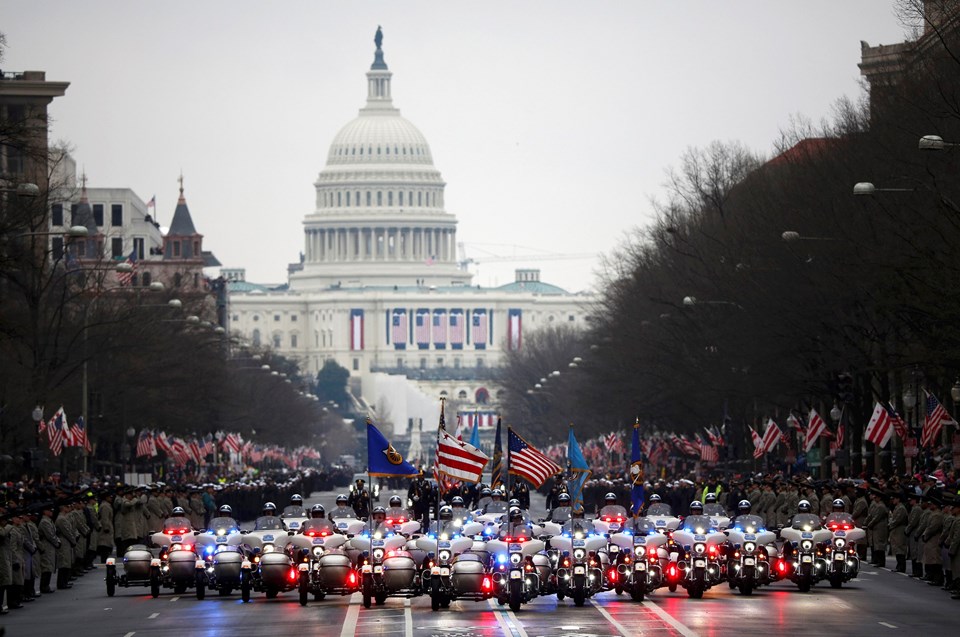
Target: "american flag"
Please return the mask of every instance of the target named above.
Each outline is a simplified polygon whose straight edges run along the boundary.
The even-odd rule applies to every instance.
[[[488,337],[488,317],[486,311],[482,310],[474,310],[472,317],[472,330],[471,334],[474,345],[477,349],[483,349],[486,345]]]
[[[81,415],[71,429],[70,434],[70,443],[65,446],[74,446],[83,447],[88,452],[92,452],[92,447],[87,435],[84,419]]]
[[[808,422],[808,427],[806,433],[804,446],[805,452],[808,452],[813,446],[816,441],[823,433],[826,429],[826,423],[818,413],[812,408],[809,413]]]
[[[216,450],[212,434],[207,434],[204,438],[204,443],[202,448],[202,452],[204,456],[209,455],[214,455]]]
[[[147,430],[145,429],[140,432],[137,443],[136,450],[136,457],[153,457],[157,455],[156,445],[155,445],[152,434]]]
[[[454,438],[447,431],[440,430],[438,439],[437,460],[437,469],[439,474],[462,481],[476,483],[480,482],[483,471],[489,459],[484,453],[472,445]]]
[[[68,428],[66,416],[61,405],[48,425],[47,429],[49,440],[49,447],[52,453],[55,457],[60,455],[62,451],[64,440],[64,435]]]
[[[394,309],[392,314],[391,325],[391,337],[396,349],[404,349],[407,341],[407,335],[408,327],[407,314],[405,310],[398,310]]]
[[[172,455],[173,448],[171,443],[164,432],[160,432],[159,434],[154,434],[153,438],[155,442],[155,447],[169,455]]]
[[[622,443],[619,434],[616,432],[611,432],[604,437],[604,442],[609,452],[616,453],[622,450]]]
[[[843,447],[845,436],[845,424],[843,420],[841,420],[837,427],[836,440],[837,448],[840,449]]]
[[[539,488],[547,478],[562,472],[562,468],[538,450],[530,445],[514,432],[512,428],[508,427],[508,470],[510,474],[523,477]]]
[[[720,447],[724,445],[724,441],[719,431],[714,427],[704,427],[705,431],[711,444],[716,447]]]
[[[117,277],[120,285],[123,286],[129,285],[136,275],[137,269],[137,252],[135,248],[124,262],[130,264],[131,268],[128,272],[120,272]]]
[[[751,427],[749,427],[752,441],[754,446],[753,458],[761,458],[764,454],[764,445],[763,438]]]
[[[895,431],[901,440],[905,440],[909,435],[906,423],[903,419],[890,403],[886,403],[885,407]]]
[[[776,447],[782,435],[778,426],[772,419],[768,419],[768,422],[762,438],[763,444],[763,449],[764,453],[772,452]]]
[[[438,453],[434,459],[432,470],[434,478],[441,495],[445,492],[450,490],[456,485],[456,481],[447,478],[440,473],[440,459]],[[446,433],[445,422],[445,414],[444,403],[441,401],[441,411],[438,426],[438,442],[441,435]]]
[[[926,416],[921,437],[921,447],[934,446],[938,444],[938,440],[943,424],[949,424],[957,425],[957,423],[946,411],[936,397],[932,394],[924,390],[926,395]]]
[[[699,444],[701,461],[708,462],[719,462],[719,454],[717,448],[705,441],[701,440]]]
[[[239,434],[229,433],[223,438],[222,446],[223,444],[224,449],[231,451],[234,453],[239,453],[242,446],[242,440]]]
[[[200,445],[195,438],[189,442],[188,449],[190,455],[195,461],[198,465],[202,462],[203,453]]]
[[[447,341],[447,335],[446,312],[443,310],[435,310],[432,317],[432,339],[435,346],[438,350],[444,348]]]
[[[891,436],[893,431],[893,427],[889,413],[880,403],[877,403],[870,419],[864,433],[864,439],[880,447],[885,447]]]
[[[465,337],[464,315],[463,310],[453,308],[450,312],[449,322],[450,320],[449,339],[453,349],[462,349]]]
[[[420,349],[428,349],[430,344],[431,331],[430,316],[429,310],[421,309],[416,311],[414,336],[417,344]]]
[[[686,455],[694,456],[698,456],[702,453],[697,442],[692,441],[681,435],[673,434],[671,437],[671,441],[677,449],[677,450]]]

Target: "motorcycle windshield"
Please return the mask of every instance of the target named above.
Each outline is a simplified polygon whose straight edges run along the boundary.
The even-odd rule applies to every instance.
[[[264,516],[257,519],[255,523],[255,530],[282,530],[282,524],[280,518],[272,516]]]
[[[649,506],[647,513],[648,516],[672,516],[672,511],[670,505],[662,503],[656,503]]]
[[[734,521],[734,527],[739,530],[746,533],[756,533],[762,531],[764,528],[764,520],[758,516],[752,515],[743,515],[737,517]]]
[[[822,528],[820,519],[817,515],[811,514],[798,514],[794,516],[791,526],[793,529],[807,531],[814,531]]]
[[[712,522],[710,517],[702,515],[697,515],[693,516],[689,516],[683,520],[683,526],[684,530],[697,534],[703,534],[709,532],[712,526]]]
[[[236,521],[232,518],[215,518],[210,521],[208,532],[218,535],[225,535],[237,532],[239,527]]]

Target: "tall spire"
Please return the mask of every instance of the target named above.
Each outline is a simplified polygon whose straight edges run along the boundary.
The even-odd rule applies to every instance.
[[[184,180],[182,172],[182,168],[180,174],[178,178],[179,186],[179,195],[178,204],[185,204],[184,189],[183,184]]]
[[[383,38],[382,28],[378,26],[374,40],[376,46],[374,62],[367,73],[368,85],[368,97],[366,107],[360,112],[373,110],[382,113],[386,111],[398,111],[392,106],[391,81],[392,74],[389,70],[383,58],[382,42]]]
[[[88,198],[86,185],[87,181],[87,177],[84,169],[81,174],[81,194],[80,203],[88,203]]]

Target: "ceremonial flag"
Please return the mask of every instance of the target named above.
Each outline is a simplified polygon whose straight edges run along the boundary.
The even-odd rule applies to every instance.
[[[893,428],[889,413],[882,404],[877,402],[864,433],[864,439],[882,448],[886,446],[893,432]]]
[[[489,459],[481,450],[471,444],[455,439],[448,432],[439,429],[437,454],[438,464],[437,468],[439,473],[448,477],[466,482],[477,483],[481,481],[483,470]]]
[[[370,476],[385,477],[393,477],[414,476],[419,473],[417,469],[403,459],[402,455],[394,448],[374,425],[371,419],[366,417],[368,445],[368,472]]]
[[[508,313],[507,336],[508,350],[515,351],[521,349],[522,339],[522,309],[509,309]]]
[[[391,326],[391,336],[395,349],[401,350],[406,349],[408,325],[407,314],[406,310],[400,309],[395,309],[392,311]]]
[[[415,327],[414,331],[415,337],[415,341],[419,349],[429,349],[430,343],[431,330],[430,311],[427,309],[417,309],[415,316]]]
[[[55,457],[61,454],[64,441],[67,419],[62,406],[61,406],[54,415],[48,425],[49,448]]]
[[[940,432],[944,424],[949,424],[956,425],[957,423],[946,411],[942,405],[934,395],[925,390],[926,398],[926,415],[921,437],[921,447],[933,446],[937,445]]]
[[[472,316],[472,340],[476,349],[485,349],[488,337],[488,318],[486,310],[480,309],[474,309]]]
[[[556,464],[514,432],[512,428],[508,427],[508,470],[510,474],[522,477],[530,481],[535,487],[539,488],[547,478],[562,472],[561,467]]]
[[[154,208],[156,207],[155,194],[151,199],[146,205],[147,208]]]
[[[140,432],[136,448],[136,457],[152,457],[157,455],[156,446],[154,443],[153,438],[149,431],[144,429]]]
[[[130,270],[126,272],[122,272],[118,273],[117,278],[120,286],[128,286],[136,275],[137,269],[137,251],[135,247],[124,262],[130,264]]]
[[[449,339],[452,349],[462,349],[465,338],[465,321],[463,309],[451,309],[449,313]]]
[[[503,454],[501,438],[501,420],[498,416],[496,429],[493,460],[491,479],[491,488],[496,488],[504,485],[503,470]]]
[[[73,446],[83,447],[85,451],[89,453],[92,451],[92,447],[87,435],[83,416],[80,416],[71,429],[71,442]]]
[[[808,416],[808,427],[806,433],[804,447],[805,453],[809,451],[820,436],[826,429],[826,423],[818,413],[813,409],[811,409]]]
[[[481,445],[479,430],[479,426],[480,418],[478,413],[476,418],[475,418],[470,439],[470,444],[474,447],[479,449]]]
[[[772,452],[776,447],[782,434],[778,426],[772,419],[768,419],[767,426],[762,439],[763,441],[763,452],[766,453]]]
[[[845,437],[845,425],[844,421],[841,416],[841,419],[837,427],[836,439],[837,449],[842,449]]]
[[[436,349],[445,349],[447,340],[447,319],[445,310],[434,310],[432,318],[432,340]]]
[[[591,474],[590,468],[585,459],[579,444],[575,437],[573,427],[570,424],[568,435],[567,458],[568,469],[571,475],[568,481],[568,490],[571,497],[571,505],[574,511],[583,511],[583,495],[582,490],[584,484]]]
[[[701,461],[714,463],[719,461],[719,454],[717,448],[704,441],[701,440],[699,444]]]
[[[885,408],[890,417],[891,423],[895,431],[902,441],[909,437],[907,426],[903,419],[890,403],[886,403]]]
[[[760,435],[752,427],[748,427],[750,431],[752,441],[754,445],[754,449],[753,456],[755,459],[763,456],[764,452],[764,442]]]
[[[644,472],[639,430],[640,426],[637,418],[634,425],[632,436],[631,453],[630,478],[632,486],[631,491],[632,513],[635,517],[639,515],[645,503],[644,478]]]
[[[360,351],[364,349],[364,309],[351,309],[350,316],[350,351]]]

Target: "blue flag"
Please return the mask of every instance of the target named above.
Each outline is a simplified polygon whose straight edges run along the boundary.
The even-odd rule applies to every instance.
[[[394,448],[374,425],[371,420],[367,417],[368,457],[368,472],[370,476],[387,477],[414,476],[420,472],[412,465],[404,460],[401,454]]]
[[[474,423],[469,443],[471,445],[480,450],[480,437],[478,425],[479,421],[479,415],[474,419]]]
[[[632,485],[631,497],[632,503],[632,514],[635,516],[639,515],[645,502],[644,478],[643,463],[640,445],[639,422],[638,418],[634,425],[632,437],[631,462],[630,469],[630,477]]]
[[[584,484],[591,474],[589,467],[582,453],[580,446],[577,441],[574,434],[573,426],[571,425],[569,429],[567,457],[568,461],[568,470],[572,473],[568,483],[568,489],[571,497],[573,510],[578,511],[582,511],[583,507],[582,498],[582,492]]]

